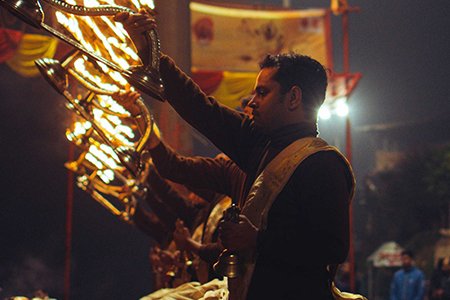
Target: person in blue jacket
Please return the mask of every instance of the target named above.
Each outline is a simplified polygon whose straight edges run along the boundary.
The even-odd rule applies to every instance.
[[[401,254],[402,268],[395,273],[391,285],[390,296],[390,300],[423,300],[425,293],[425,281],[423,272],[416,267],[414,265],[413,253],[408,250],[404,250]]]

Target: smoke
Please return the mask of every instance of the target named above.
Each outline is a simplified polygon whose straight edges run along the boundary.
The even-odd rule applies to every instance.
[[[35,257],[27,256],[20,262],[11,267],[9,271],[9,275],[1,288],[0,286],[0,299],[15,296],[24,296],[31,297],[35,291],[41,289],[47,292],[51,298],[56,294],[62,294],[62,272],[51,267],[42,259]]]

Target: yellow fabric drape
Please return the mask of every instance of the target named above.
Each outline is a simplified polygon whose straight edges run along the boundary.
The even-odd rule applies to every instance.
[[[224,72],[222,81],[218,87],[210,96],[213,96],[223,104],[231,108],[240,107],[240,101],[242,98],[251,94],[253,90],[255,81],[258,73],[246,72]]]
[[[34,34],[24,34],[23,37],[13,58],[6,62],[11,69],[25,77],[33,77],[39,74],[38,70],[34,63],[34,61],[40,58],[47,57],[52,58],[55,54],[57,48],[58,42],[57,40],[51,37],[42,35]]]

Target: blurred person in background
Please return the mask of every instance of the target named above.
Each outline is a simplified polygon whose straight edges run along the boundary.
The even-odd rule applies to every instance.
[[[437,266],[433,273],[432,277],[430,281],[430,300],[450,300],[450,257],[444,257],[446,258],[441,258],[438,262]]]
[[[391,283],[390,300],[423,300],[425,293],[425,283],[424,276],[423,272],[414,266],[414,256],[412,252],[413,251],[405,250],[401,253],[402,268],[395,273]]]

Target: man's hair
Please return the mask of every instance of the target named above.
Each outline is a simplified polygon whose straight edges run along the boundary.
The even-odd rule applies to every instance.
[[[412,251],[410,250],[403,250],[401,253],[402,256],[406,255],[407,256],[411,257],[409,258],[414,258],[414,255]]]
[[[285,54],[272,55],[268,55],[260,62],[260,68],[276,68],[278,69],[273,78],[275,80],[281,85],[281,92],[284,93],[288,92],[293,86],[298,86],[302,92],[302,100],[305,110],[315,114],[323,103],[325,99],[327,84],[327,73],[323,66],[317,61],[308,56],[296,54],[297,53],[283,53]]]

